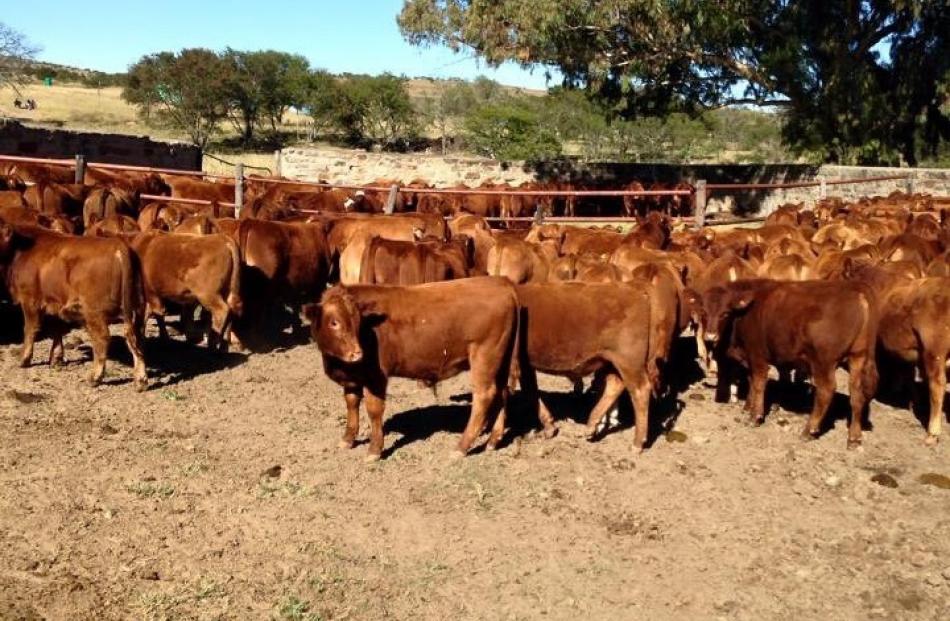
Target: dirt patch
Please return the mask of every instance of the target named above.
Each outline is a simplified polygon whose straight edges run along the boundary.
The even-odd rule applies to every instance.
[[[590,401],[572,396],[569,382],[551,377],[542,382],[562,431],[555,440],[543,440],[528,421],[515,420],[502,449],[454,462],[449,458],[467,418],[469,390],[464,376],[439,386],[438,397],[408,381],[395,382],[387,418],[386,459],[374,465],[364,465],[365,443],[350,452],[337,449],[344,412],[341,391],[324,377],[316,348],[307,346],[210,364],[203,354],[181,345],[151,370],[154,388],[142,395],[133,391],[130,368],[112,362],[107,386],[88,388],[85,352],[72,343],[64,369],[18,368],[15,346],[0,346],[0,364],[6,384],[0,400],[0,613],[2,619],[699,619],[947,619],[950,588],[950,491],[939,485],[950,472],[946,443],[928,450],[920,423],[908,412],[874,403],[863,451],[847,451],[844,420],[813,443],[798,439],[805,416],[779,408],[758,429],[745,426],[738,405],[715,403],[711,390],[698,382],[662,411],[676,413],[644,455],[633,455],[630,411],[622,408],[619,428],[588,444],[582,423]]]

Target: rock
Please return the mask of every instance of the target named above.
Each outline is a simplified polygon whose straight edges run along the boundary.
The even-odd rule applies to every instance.
[[[273,466],[262,471],[260,476],[270,478],[277,478],[281,476],[282,470],[282,466],[278,464]]]
[[[709,438],[705,436],[695,436],[695,434],[692,438],[692,441],[697,444],[706,444],[709,442]]]
[[[696,392],[689,394],[689,399],[694,401],[698,401],[701,402],[706,400],[706,396],[701,393]]]
[[[948,566],[942,571],[942,575],[943,577],[946,581],[950,581],[950,566]]]
[[[898,484],[897,480],[889,474],[885,473],[879,473],[871,476],[871,481],[876,483],[884,487],[893,488],[897,488]]]
[[[918,480],[921,484],[933,486],[938,488],[950,490],[950,477],[935,473],[924,473],[918,477]]]
[[[827,486],[834,488],[838,488],[841,484],[841,480],[838,476],[834,475],[829,475],[831,476],[826,477],[824,481]]]
[[[15,390],[10,390],[5,394],[10,398],[20,403],[27,404],[33,404],[45,401],[47,399],[46,395],[41,394]]]
[[[670,443],[684,443],[689,438],[685,433],[673,430],[671,430],[665,434],[666,441]]]

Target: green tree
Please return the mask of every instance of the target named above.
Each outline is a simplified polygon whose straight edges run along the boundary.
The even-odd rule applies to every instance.
[[[210,139],[218,130],[220,122],[226,117],[229,107],[229,65],[219,56],[206,48],[183,49],[180,53],[164,52],[143,57],[129,69],[130,80],[123,92],[123,98],[130,103],[142,107],[155,105],[160,116],[171,125],[186,132],[194,144],[202,148],[206,147]]]
[[[306,98],[309,74],[309,63],[304,57],[278,51],[238,51],[228,48],[221,57],[228,67],[227,74],[229,78],[227,85],[229,104],[229,117],[246,145],[252,141],[254,129],[266,123],[273,134],[277,134],[279,125],[288,107],[302,104]]]
[[[550,128],[541,123],[537,112],[526,106],[512,102],[483,105],[472,110],[466,117],[464,123],[464,135],[467,146],[481,155],[500,160],[535,160],[555,157],[561,153],[561,146],[554,133]]]
[[[311,118],[311,125],[309,138],[312,142],[321,134],[338,127],[343,97],[339,80],[325,70],[315,70],[308,75],[303,107]]]
[[[405,37],[415,45],[444,44],[455,50],[471,49],[493,66],[508,61],[560,70],[567,85],[584,87],[610,103],[610,111],[622,118],[700,111],[738,103],[785,107],[785,141],[802,152],[822,148],[827,159],[842,162],[915,162],[922,148],[933,151],[941,141],[950,140],[950,122],[942,93],[950,68],[950,4],[945,0],[643,0],[498,0],[490,3],[465,0],[406,0],[397,21]]]
[[[339,107],[338,123],[353,143],[366,143],[388,149],[405,147],[415,133],[416,115],[409,96],[405,88],[404,80],[388,73],[378,76],[350,76],[341,83],[341,99]]]
[[[423,107],[423,113],[440,136],[442,155],[446,154],[451,131],[455,128],[455,123],[476,105],[476,94],[471,85],[463,82],[453,82],[444,86],[436,96],[425,100]]]

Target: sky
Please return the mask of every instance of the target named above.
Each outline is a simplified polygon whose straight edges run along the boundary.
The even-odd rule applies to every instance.
[[[0,19],[42,47],[38,60],[109,72],[121,72],[145,54],[188,47],[203,47],[220,50],[228,46],[245,50],[272,49],[301,54],[310,60],[312,66],[336,73],[346,72],[375,74],[388,71],[398,75],[471,79],[482,74],[505,84],[535,88],[547,88],[544,69],[530,72],[510,63],[494,71],[467,53],[457,54],[445,48],[417,48],[403,41],[395,21],[403,0],[365,0],[255,1],[163,0],[156,2],[101,0],[79,3],[73,0],[3,0],[16,4],[16,11],[4,11]]]

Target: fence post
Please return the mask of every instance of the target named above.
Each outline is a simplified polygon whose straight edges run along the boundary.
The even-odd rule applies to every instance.
[[[906,178],[906,193],[909,195],[913,195],[915,192],[915,184],[913,175],[911,175]]]
[[[544,210],[541,203],[539,201],[536,206],[536,210],[534,216],[534,225],[539,226],[543,224],[544,218]]]
[[[282,153],[280,149],[274,151],[274,174],[279,177],[282,176]]]
[[[823,200],[827,198],[827,186],[826,181],[824,176],[818,176],[819,186],[819,200]]]
[[[383,211],[387,214],[391,214],[394,212],[397,195],[398,195],[399,187],[397,184],[393,184],[390,189],[386,204]]]
[[[702,228],[705,224],[705,220],[707,201],[707,182],[703,179],[699,179],[695,185],[694,206],[695,228]]]
[[[84,156],[81,154],[76,154],[75,159],[75,184],[84,184],[85,176],[85,172],[86,164]]]
[[[235,166],[235,218],[240,218],[244,200],[244,164],[239,162]]]

